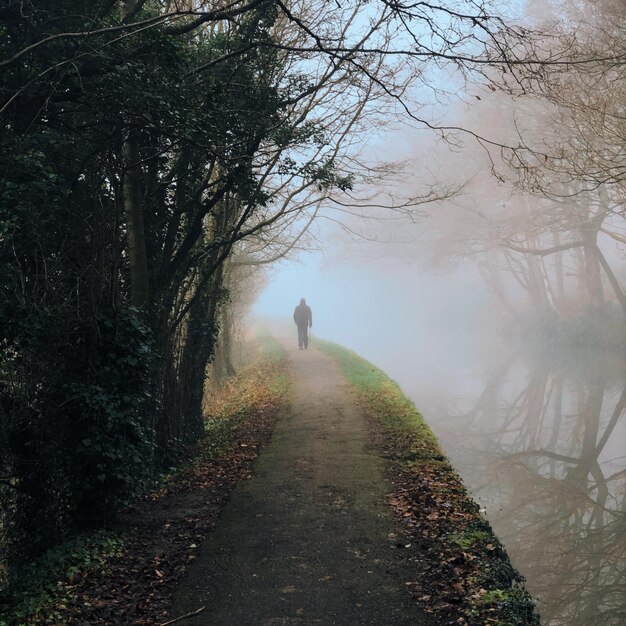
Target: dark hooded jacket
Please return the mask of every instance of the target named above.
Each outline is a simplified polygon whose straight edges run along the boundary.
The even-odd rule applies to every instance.
[[[299,305],[295,308],[293,316],[294,321],[297,326],[308,327],[312,327],[312,312],[310,307],[306,303],[304,299],[302,299]]]

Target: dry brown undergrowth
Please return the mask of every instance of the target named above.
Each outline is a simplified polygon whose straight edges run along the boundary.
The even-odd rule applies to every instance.
[[[207,435],[189,451],[188,462],[171,475],[166,476],[158,487],[135,501],[123,512],[112,530],[123,539],[124,548],[119,556],[109,559],[96,571],[74,572],[72,578],[58,582],[59,594],[24,622],[30,625],[51,624],[103,625],[160,624],[170,620],[169,608],[173,592],[202,542],[215,526],[219,514],[237,483],[251,476],[253,464],[261,449],[270,439],[272,427],[282,407],[288,380],[284,363],[275,357],[261,359],[208,394],[206,398]]]

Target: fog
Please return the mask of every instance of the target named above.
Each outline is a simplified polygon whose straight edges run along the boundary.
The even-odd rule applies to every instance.
[[[466,83],[455,95],[459,77],[442,73],[436,100],[423,99],[425,116],[450,130],[441,135],[410,124],[373,129],[358,163],[393,161],[391,183],[363,182],[337,202],[329,198],[302,249],[272,266],[266,287],[253,306],[256,318],[280,318],[288,325],[294,307],[303,296],[313,309],[313,334],[349,347],[387,372],[420,409],[475,498],[479,501],[538,602],[544,624],[552,626],[618,626],[625,618],[626,409],[626,215],[624,211],[624,79],[617,66],[547,79],[539,93],[502,75],[504,90],[485,87],[484,81]],[[589,55],[621,45],[614,26],[623,16],[623,4],[559,3],[537,0],[526,4],[528,24],[572,25]]]
[[[73,3],[3,3],[0,18],[5,36],[0,54],[3,176],[0,185],[0,466],[0,588],[32,556],[42,553],[76,529],[105,525],[112,512],[204,432],[202,404],[207,381],[219,383],[236,371],[250,344],[237,341],[254,320],[278,319],[297,336],[291,313],[302,297],[312,306],[314,335],[349,347],[387,372],[417,405],[537,597],[546,626],[618,626],[626,617],[626,263],[626,0],[448,0],[444,2],[233,2],[128,0],[84,5],[84,16],[69,11]]]
[[[624,609],[622,568],[626,427],[619,404],[626,380],[623,352],[605,349],[544,349],[538,341],[530,350],[519,336],[511,335],[507,317],[478,274],[468,263],[435,270],[424,261],[398,262],[384,257],[349,261],[339,239],[335,246],[274,269],[268,286],[254,306],[257,317],[277,317],[289,324],[291,312],[302,296],[313,308],[314,334],[343,344],[375,363],[395,379],[422,412],[510,552],[513,561],[527,578],[530,591],[538,597],[544,623],[583,626],[618,624],[616,615]]]
[[[623,562],[626,503],[626,350],[624,340],[624,299],[626,243],[622,184],[589,185],[575,178],[560,160],[547,174],[527,166],[512,172],[509,162],[465,137],[442,143],[413,131],[376,135],[370,151],[377,156],[402,155],[411,175],[395,197],[415,193],[416,180],[449,196],[419,206],[409,213],[373,209],[368,219],[336,213],[331,205],[312,231],[307,252],[292,255],[270,268],[267,286],[254,305],[255,318],[278,318],[288,325],[294,307],[303,296],[313,309],[313,334],[349,347],[387,372],[421,410],[472,493],[481,505],[539,603],[543,624],[566,626],[607,626],[622,623],[626,602]],[[478,106],[453,106],[446,112],[450,123],[511,142],[521,129],[544,146],[564,129],[550,104],[505,102],[500,95],[482,93]]]
[[[437,274],[427,271],[416,262],[394,266],[386,260],[368,262],[367,271],[339,256],[333,256],[332,250],[326,253],[311,254],[297,263],[274,270],[269,286],[261,295],[255,307],[255,313],[261,317],[288,318],[301,297],[305,297],[313,310],[314,319],[313,334],[345,345],[380,366],[404,386],[413,383],[417,372],[429,384],[438,384],[451,376],[451,368],[456,375],[473,364],[468,355],[478,349],[481,338],[475,331],[475,322],[482,312],[480,279],[472,271]]]

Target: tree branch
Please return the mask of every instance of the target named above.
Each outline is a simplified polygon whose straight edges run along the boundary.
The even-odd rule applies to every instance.
[[[524,248],[520,246],[517,246],[511,243],[504,244],[505,247],[517,252],[539,256],[545,256],[566,250],[584,246],[582,241],[577,242],[563,244],[544,249],[530,248]]]

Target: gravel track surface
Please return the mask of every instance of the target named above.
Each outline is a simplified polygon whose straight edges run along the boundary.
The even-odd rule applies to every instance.
[[[290,408],[275,426],[271,442],[262,452],[254,468],[254,477],[239,484],[176,594],[172,616],[183,615],[205,607],[201,613],[178,624],[202,626],[332,625],[418,626],[427,622],[424,615],[410,600],[405,585],[413,576],[399,554],[403,531],[384,499],[390,488],[383,476],[383,460],[371,449],[366,421],[348,384],[343,379],[334,361],[314,348],[307,350],[292,349],[293,339],[283,340],[294,372]]]

